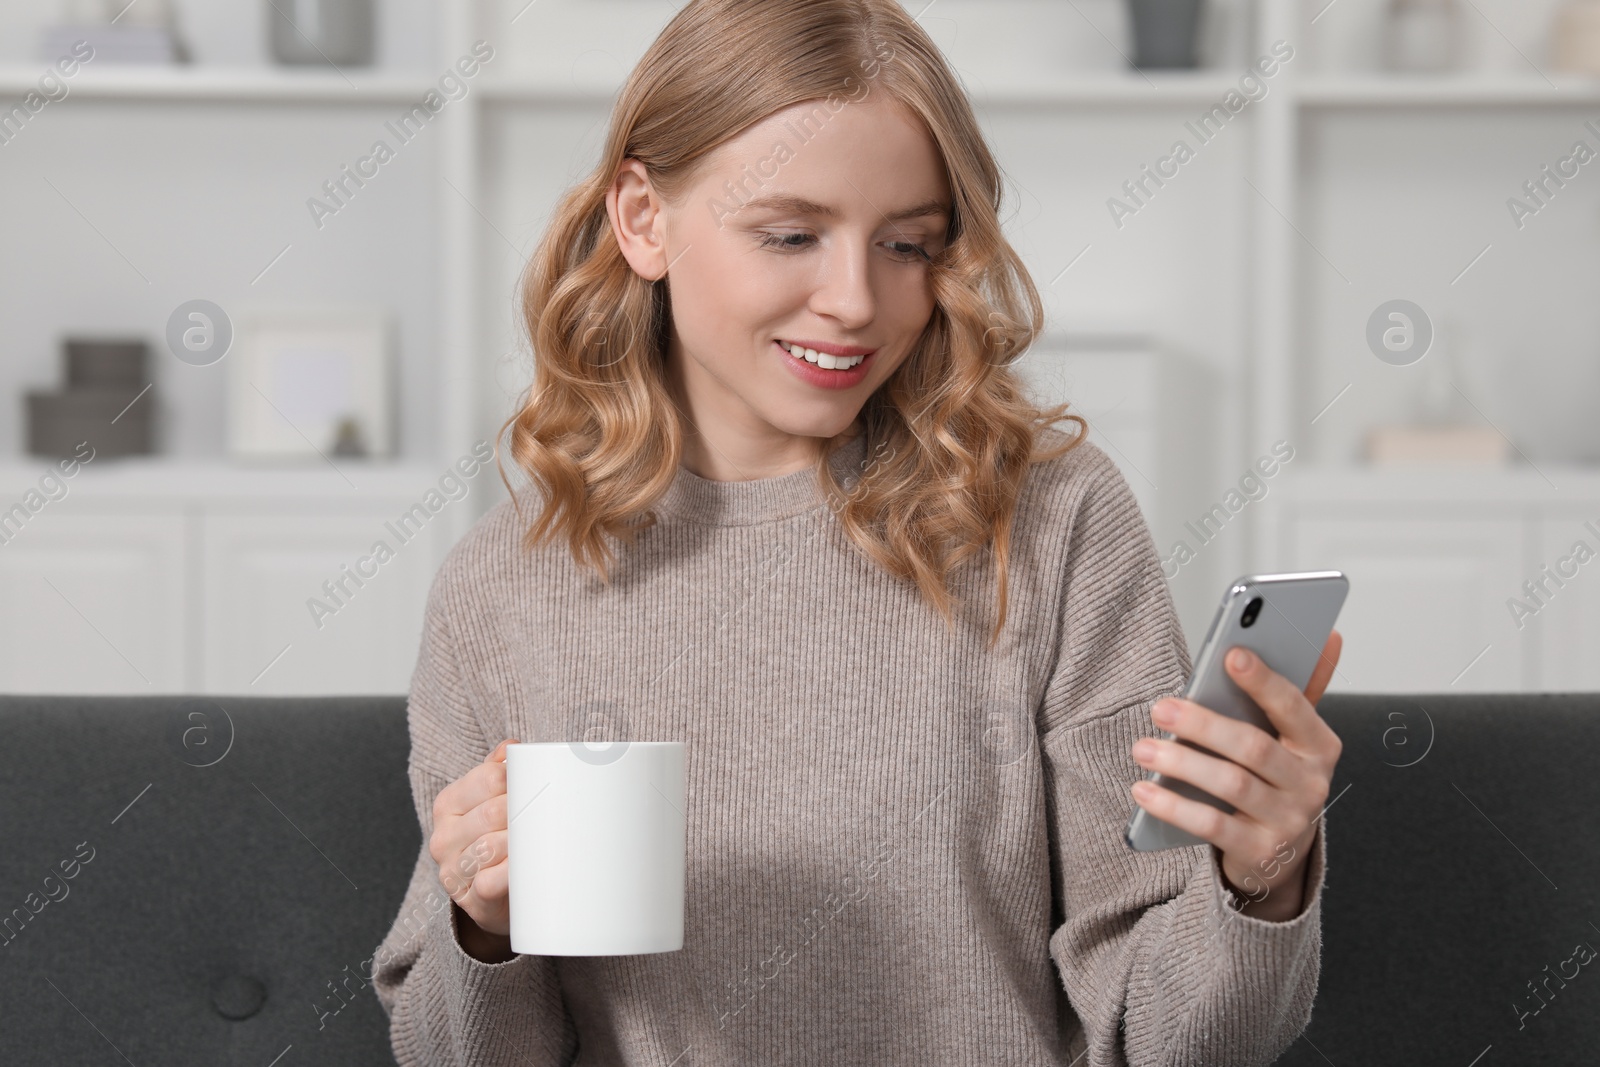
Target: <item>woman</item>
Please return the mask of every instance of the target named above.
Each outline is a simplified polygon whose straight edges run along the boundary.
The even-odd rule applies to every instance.
[[[999,227],[1000,173],[946,61],[896,0],[692,0],[670,21],[623,89],[599,167],[561,202],[527,274],[523,296],[536,377],[511,426],[510,453],[532,488],[490,512],[452,551],[435,582],[411,694],[412,783],[425,846],[374,976],[400,1064],[1268,1064],[1306,1023],[1318,979],[1324,846],[1318,829],[1340,743],[1313,710],[1338,653],[1336,637],[1305,694],[1257,662],[1233,674],[1273,715],[1281,738],[1176,699],[1191,666],[1153,542],[1128,486],[1077,416],[1030,407],[1008,365],[1041,330],[1040,298]],[[686,740],[689,764],[686,932],[682,951],[622,957],[518,956],[508,945],[504,747],[507,740]],[[1134,802],[1211,844],[1138,854],[1121,837]],[[1232,816],[1164,791],[1129,793],[1142,768],[1174,773],[1235,803]],[[1149,737],[1154,754],[1135,762],[1134,745],[1158,724],[1229,759]]]

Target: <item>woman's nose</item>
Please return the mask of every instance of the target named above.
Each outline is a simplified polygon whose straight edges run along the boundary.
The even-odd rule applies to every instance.
[[[868,324],[875,314],[875,303],[869,259],[869,251],[848,243],[841,243],[832,249],[826,259],[812,303],[814,312],[831,317],[847,327],[859,327]]]

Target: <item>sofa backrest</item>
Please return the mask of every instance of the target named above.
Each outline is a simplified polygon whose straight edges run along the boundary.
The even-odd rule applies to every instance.
[[[0,1031],[0,1063],[121,1062],[109,1046],[134,1063],[267,1064],[291,1048],[282,1062],[390,1063],[387,1022],[364,975],[400,904],[421,842],[405,770],[409,744],[403,698],[0,697],[0,808],[6,829],[0,859],[0,996],[10,1012]],[[1600,1046],[1600,966],[1588,966],[1581,946],[1600,948],[1600,851],[1589,815],[1599,809],[1600,695],[1330,696],[1319,709],[1345,742],[1327,818],[1328,856],[1322,976],[1311,1024],[1279,1064],[1474,1063],[1588,1064]]]
[[[348,698],[26,697],[0,696],[0,807],[5,827],[0,872],[0,999],[10,1010],[0,1033],[0,1063],[248,1064],[289,1063],[392,1064],[386,1019],[368,982],[372,956],[397,913],[421,842],[406,772],[409,745],[404,697]]]
[[[1582,963],[1600,944],[1600,842],[1592,818],[1600,806],[1600,780],[1593,765],[1600,750],[1600,693],[1489,695],[1328,695],[1318,709],[1344,743],[1325,820],[1328,850],[1323,960],[1318,996],[1306,1032],[1277,1063],[1294,1067],[1367,1064],[1585,1065],[1600,1063],[1600,958]]]

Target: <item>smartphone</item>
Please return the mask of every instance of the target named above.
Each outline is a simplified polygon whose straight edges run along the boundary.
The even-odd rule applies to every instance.
[[[1310,679],[1348,592],[1348,578],[1341,572],[1334,570],[1243,576],[1229,586],[1201,644],[1191,678],[1181,696],[1219,713],[1257,726],[1276,738],[1279,732],[1264,711],[1227,675],[1223,657],[1235,646],[1244,646],[1259,655],[1265,664],[1303,691]],[[1139,851],[1153,851],[1208,843],[1205,839],[1158,819],[1136,803],[1124,835],[1129,848]],[[1151,771],[1146,779],[1185,797],[1209,804],[1231,815],[1235,807],[1187,782]],[[1162,737],[1222,759],[1220,754],[1165,730]]]

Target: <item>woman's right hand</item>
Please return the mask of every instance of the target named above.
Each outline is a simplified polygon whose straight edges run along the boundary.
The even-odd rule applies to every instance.
[[[505,755],[507,745],[517,741],[507,738],[478,765],[440,791],[433,804],[434,825],[428,849],[438,865],[441,884],[461,913],[457,917],[462,946],[471,956],[490,963],[511,960],[508,879],[508,833]]]

